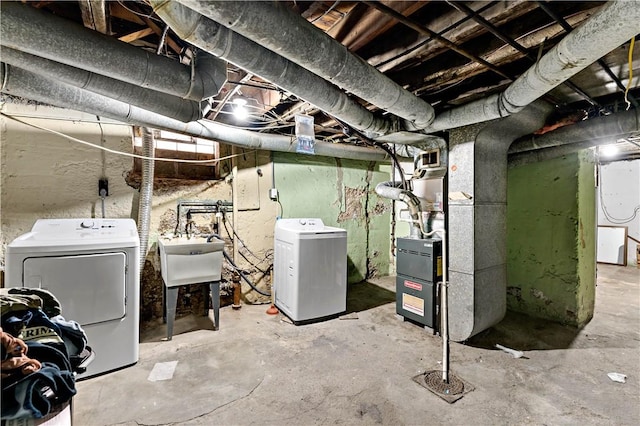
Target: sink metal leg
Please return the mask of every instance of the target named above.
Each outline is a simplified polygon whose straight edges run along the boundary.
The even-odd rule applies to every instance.
[[[214,330],[219,330],[219,319],[220,297],[220,281],[210,282],[211,297],[212,299],[212,304],[214,319]]]
[[[166,289],[166,312],[167,334],[167,340],[172,340],[173,329],[176,310],[178,294],[178,287],[170,287]]]

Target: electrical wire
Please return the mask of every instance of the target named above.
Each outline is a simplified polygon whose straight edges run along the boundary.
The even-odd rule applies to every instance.
[[[633,75],[633,53],[635,42],[635,36],[631,38],[628,56],[629,79],[628,80],[627,85],[624,96],[625,101],[627,105],[626,111],[632,106],[628,99],[628,93],[630,89],[632,83]]]
[[[605,204],[603,194],[603,189],[602,191],[603,184],[601,179],[598,186],[599,196],[600,205],[604,214],[605,218],[610,222],[617,225],[622,225],[630,222],[634,220],[640,210],[640,205],[636,206],[633,210],[633,212],[631,216],[627,218],[623,219],[614,218],[608,211]],[[599,176],[603,176],[602,175],[599,169]]]
[[[134,10],[126,6],[122,0],[118,0],[118,3],[124,8],[130,12],[135,14],[136,15],[150,19],[154,20],[158,22],[163,22],[162,20],[156,17],[151,15],[147,15],[140,12]]]
[[[69,140],[75,142],[98,149],[114,154],[134,158],[158,161],[181,163],[204,164],[211,163],[215,163],[252,152],[256,152],[256,150],[252,150],[244,153],[230,155],[209,160],[192,160],[171,158],[149,157],[142,155],[124,152],[115,150],[82,140],[63,133],[21,120],[11,115],[1,112],[0,115],[12,120],[31,127],[54,134]]]

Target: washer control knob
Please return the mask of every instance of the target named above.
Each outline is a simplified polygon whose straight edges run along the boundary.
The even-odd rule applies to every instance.
[[[306,220],[302,219],[300,219],[299,222],[301,225],[306,225]]]
[[[79,225],[83,228],[92,228],[94,224],[94,222],[90,221],[84,221]]]

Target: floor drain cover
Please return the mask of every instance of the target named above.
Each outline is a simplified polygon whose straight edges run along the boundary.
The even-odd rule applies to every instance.
[[[413,380],[417,383],[426,388],[446,401],[452,403],[463,397],[467,393],[475,389],[473,386],[450,373],[448,383],[443,381],[442,376],[442,371],[438,370],[432,370],[414,377]]]

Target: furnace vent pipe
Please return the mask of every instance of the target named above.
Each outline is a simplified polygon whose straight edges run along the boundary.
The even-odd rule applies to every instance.
[[[399,182],[388,181],[379,183],[375,189],[376,194],[381,197],[403,202],[408,205],[411,218],[410,238],[422,238],[422,214],[420,200],[417,196],[410,191],[397,187],[402,184]]]
[[[47,78],[58,80],[76,87],[88,90],[123,102],[132,104],[144,109],[184,122],[194,121],[202,118],[199,102],[184,99],[158,91],[148,89],[77,68],[9,48],[2,47],[2,60],[8,64],[24,69],[30,70]]]
[[[516,113],[535,100],[570,78],[594,62],[640,33],[640,9],[637,2],[617,0],[609,2],[580,26],[567,35],[535,64],[511,84],[504,92],[445,112],[439,115],[425,131],[431,132],[459,127],[503,117]]]
[[[180,38],[209,53],[224,59],[240,67],[269,81],[301,98],[372,137],[390,132],[391,121],[376,116],[332,84],[303,67],[296,64],[192,10],[176,2],[163,0],[151,0],[154,10],[173,30]]]
[[[19,2],[5,1],[0,3],[2,17],[0,27],[2,45],[34,55],[107,76],[136,85],[192,100],[199,101],[216,95],[226,80],[226,64],[218,59],[207,54],[196,56],[196,64],[193,75],[191,68],[164,56],[158,56],[100,33],[87,29],[81,25]]]
[[[615,142],[615,139],[640,131],[640,110],[636,109],[620,112],[613,114],[594,118],[571,125],[566,126],[543,135],[530,137],[518,140],[509,147],[508,154],[510,155],[575,143],[594,140],[601,140],[604,138],[609,138],[611,143]],[[600,144],[596,142],[593,146]]]
[[[142,276],[147,256],[150,228],[154,175],[154,160],[152,159],[155,155],[155,143],[152,130],[146,127],[142,127],[142,149],[143,155],[148,158],[142,159],[142,171],[141,184],[139,192],[139,202],[137,226],[140,237],[140,275]]]
[[[362,59],[348,51],[346,47],[291,10],[285,2],[276,2],[254,1],[249,2],[178,0],[184,5],[267,48],[329,81],[346,91],[412,123],[418,129],[425,128],[433,121],[434,111],[431,105],[401,87]]]
[[[1,92],[57,106],[86,112],[141,126],[168,130],[251,149],[258,149],[270,151],[295,152],[297,146],[292,137],[253,132],[219,124],[211,121],[202,120],[197,122],[184,123],[107,97],[46,78],[34,73],[0,63],[0,72]],[[370,161],[389,162],[389,156],[381,150],[344,144],[337,144],[315,141],[315,155],[322,156]]]

